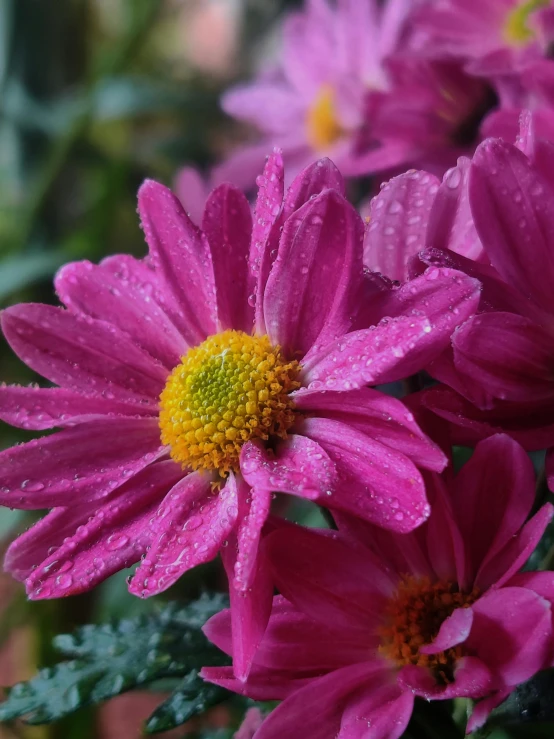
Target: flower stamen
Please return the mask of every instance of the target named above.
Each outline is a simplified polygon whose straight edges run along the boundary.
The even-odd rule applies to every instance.
[[[230,330],[210,337],[197,347],[191,348],[171,374],[160,397],[161,410],[159,416],[162,443],[169,446],[171,457],[183,466],[195,469],[217,470],[221,477],[238,470],[241,446],[247,441],[257,439],[268,440],[272,435],[284,438],[295,420],[291,392],[301,386],[296,378],[301,367],[297,361],[286,362],[278,346],[273,347],[267,335],[254,337],[240,331]]]
[[[421,647],[432,642],[436,637],[442,624],[456,609],[470,606],[479,597],[476,588],[469,593],[461,592],[457,584],[449,581],[432,583],[428,578],[419,578],[408,576],[402,580],[396,593],[390,601],[386,610],[385,622],[380,630],[381,642],[379,650],[383,656],[395,662],[398,666],[415,665],[426,667],[433,671],[438,681],[445,684],[452,681],[455,662],[463,655],[463,648],[459,645],[435,654],[425,654],[420,652]]]

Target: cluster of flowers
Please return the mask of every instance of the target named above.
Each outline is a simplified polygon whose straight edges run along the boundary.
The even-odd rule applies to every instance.
[[[289,177],[320,156],[331,156],[345,176],[356,176],[414,166],[442,174],[460,155],[472,152],[480,137],[500,136],[513,142],[522,108],[535,110],[541,135],[554,139],[554,62],[548,58],[554,38],[554,11],[551,0],[391,0],[305,0],[305,7],[285,20],[279,58],[261,72],[255,81],[229,90],[223,97],[223,107],[229,115],[252,126],[254,141],[238,149],[213,174],[215,182],[227,179],[242,187],[250,187],[272,145],[282,146]]]
[[[257,739],[320,737],[395,739],[405,731],[415,699],[474,698],[468,731],[475,730],[518,684],[554,662],[554,573],[522,571],[554,514],[552,505],[535,500],[535,473],[527,451],[554,448],[554,146],[544,134],[549,112],[524,111],[516,139],[488,138],[440,179],[431,171],[411,170],[390,180],[370,203],[367,223],[345,197],[344,177],[328,158],[308,165],[285,188],[285,169],[278,149],[267,157],[253,210],[239,187],[221,183],[209,196],[196,225],[169,189],[148,180],[139,191],[139,211],[150,253],[142,261],[126,255],[65,265],[54,281],[63,307],[29,304],[8,307],[0,317],[5,338],[22,361],[57,387],[0,386],[0,419],[26,430],[63,429],[0,453],[0,503],[14,508],[53,510],[10,545],[4,566],[25,584],[30,599],[62,597],[88,590],[115,572],[139,562],[128,589],[142,598],[161,593],[190,569],[220,554],[229,580],[230,608],[207,622],[207,636],[233,658],[233,667],[205,668],[204,678],[255,699],[283,700],[256,732]],[[309,155],[316,137],[338,138],[337,156],[350,174],[353,167],[389,168],[420,157],[444,161],[445,141],[460,122],[446,104],[462,107],[492,71],[501,100],[518,99],[486,120],[505,123],[532,93],[529,69],[546,84],[551,63],[543,55],[552,9],[541,2],[446,0],[440,3],[391,1],[379,13],[371,3],[340,1],[335,11],[315,0],[287,25],[288,64],[253,89],[229,94],[227,106],[242,105],[271,121],[294,170]],[[336,528],[311,530],[276,516],[275,493],[298,496],[327,508]],[[340,86],[330,88],[321,76],[340,49]],[[471,459],[454,475],[452,445],[476,447]],[[554,455],[546,451],[545,480],[554,490]],[[363,81],[365,121],[351,104]],[[382,391],[390,384],[403,390],[401,400]],[[308,101],[308,133],[298,124]],[[449,61],[424,58],[430,48]],[[428,115],[435,105],[440,136]],[[395,51],[402,37],[411,56]],[[432,89],[415,80],[436,80]]]

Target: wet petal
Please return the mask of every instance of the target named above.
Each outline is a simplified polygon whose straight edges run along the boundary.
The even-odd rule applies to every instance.
[[[253,282],[250,278],[248,261],[252,229],[252,219],[250,205],[241,191],[229,184],[222,184],[212,192],[207,201],[202,222],[202,228],[208,240],[212,256],[215,279],[219,325],[221,329],[233,329],[251,332],[254,318],[254,309],[247,299],[254,290]]]
[[[305,204],[286,221],[279,245],[279,252],[267,282],[264,298],[264,318],[268,333],[273,342],[284,347],[286,351],[305,355],[316,341],[329,341],[349,330],[356,309],[362,277],[361,245],[363,230],[361,219],[353,208],[336,191],[325,191]]]
[[[152,465],[112,494],[109,500],[103,503],[93,511],[83,506],[77,509],[80,514],[80,521],[70,533],[61,540],[57,531],[59,546],[44,559],[35,561],[36,567],[28,575],[26,582],[27,594],[33,599],[56,598],[87,591],[114,573],[135,563],[145,551],[150,541],[149,519],[153,517],[161,499],[182,474],[178,466],[169,460]],[[7,566],[17,569],[33,555],[33,547],[30,539],[33,533],[33,528],[26,535],[26,543],[14,542],[7,554]],[[49,526],[60,523],[59,516],[56,521],[50,519]]]
[[[75,314],[105,321],[120,329],[136,344],[141,347],[162,363],[165,368],[172,369],[179,361],[180,357],[187,349],[186,343],[165,313],[149,293],[129,282],[118,279],[108,267],[84,261],[67,264],[57,273],[55,281],[56,291],[62,302]]]
[[[19,304],[4,310],[1,316],[2,329],[9,344],[22,361],[41,375],[57,385],[89,394],[97,394],[112,399],[150,404],[153,408],[157,408],[157,400],[167,377],[167,369],[138,347],[118,329],[103,322],[82,318],[62,309],[47,305],[33,304]]]
[[[0,452],[0,504],[25,509],[41,509],[60,506],[70,506],[81,502],[98,500],[159,457],[166,454],[166,449],[160,446],[158,425],[156,419],[113,418],[89,422]]]
[[[166,187],[148,179],[139,190],[139,213],[152,260],[165,284],[165,289],[173,295],[173,304],[178,306],[179,314],[171,316],[189,345],[201,342],[209,335],[216,333],[217,310],[212,259],[208,243],[203,233],[190,220],[179,201]]]
[[[423,432],[416,423],[413,415],[401,401],[369,388],[361,389],[344,392],[326,392],[301,390],[294,395],[295,406],[301,411],[342,422],[360,431],[381,443],[405,454],[417,465],[441,472],[448,462],[441,451]]]
[[[92,396],[61,388],[40,388],[36,386],[0,386],[0,419],[13,426],[30,430],[43,430],[58,427],[70,426],[104,417],[125,416],[152,416],[154,411],[151,407],[139,404],[127,403],[101,396]]]
[[[364,240],[364,263],[369,269],[382,273],[393,280],[405,281],[408,277],[408,264],[411,258],[426,246],[426,233],[429,214],[440,182],[434,175],[421,171],[410,171],[388,181],[371,201],[370,208],[370,218]]]
[[[211,492],[211,477],[199,471],[186,476],[172,488],[158,508],[151,526],[151,545],[146,557],[142,561],[129,585],[130,592],[143,598],[158,594],[166,589],[188,570],[214,558],[236,523],[237,511],[237,495],[235,477],[230,475],[225,486],[218,492]]]
[[[247,482],[254,488],[286,493],[314,499],[325,496],[335,486],[336,472],[333,463],[323,449],[314,441],[298,434],[294,434],[277,444],[275,453],[270,453],[261,443],[246,443],[241,452],[241,472]]]
[[[329,499],[327,505],[356,515],[375,524],[394,531],[406,533],[420,525],[429,516],[429,507],[426,500],[424,483],[418,470],[406,456],[383,445],[345,424],[332,420],[317,418],[308,418],[303,422],[300,431],[320,444],[335,464],[338,474],[338,484]]]

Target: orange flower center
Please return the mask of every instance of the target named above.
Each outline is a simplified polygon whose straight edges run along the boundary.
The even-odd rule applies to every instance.
[[[169,446],[171,457],[185,467],[196,469],[217,470],[222,478],[230,471],[238,471],[241,446],[248,440],[261,439],[267,440],[271,435],[286,437],[288,430],[294,422],[294,403],[289,394],[301,385],[296,379],[300,368],[298,361],[286,362],[278,346],[272,346],[267,336],[254,337],[240,331],[230,330],[210,337],[197,347],[191,348],[171,374],[161,395],[159,421],[162,443]]]
[[[461,592],[457,584],[449,581],[433,583],[427,578],[417,578],[409,576],[403,579],[396,593],[389,603],[385,616],[385,621],[380,630],[381,642],[379,649],[380,653],[400,666],[409,665],[416,665],[430,668],[440,682],[446,683],[452,680],[454,664],[464,654],[461,645],[432,655],[420,653],[420,648],[432,642],[436,637],[442,624],[457,608],[470,606],[479,596],[476,588],[470,593]]]

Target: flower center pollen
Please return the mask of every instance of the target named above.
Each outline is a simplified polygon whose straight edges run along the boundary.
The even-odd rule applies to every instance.
[[[211,336],[198,346],[191,348],[171,374],[161,395],[159,421],[162,443],[169,446],[171,457],[183,466],[195,469],[217,470],[222,478],[232,471],[238,471],[240,450],[245,441],[258,439],[267,440],[272,436],[285,437],[294,420],[294,403],[289,394],[300,386],[296,378],[301,367],[297,361],[286,362],[278,346],[272,346],[268,336],[252,336],[240,331],[231,330]]]
[[[441,582],[433,583],[427,578],[417,578],[409,576],[404,578],[395,595],[390,601],[386,610],[385,621],[380,630],[381,642],[379,650],[383,656],[395,662],[398,666],[415,665],[430,668],[438,681],[445,684],[452,681],[455,662],[463,655],[462,645],[434,654],[420,654],[420,647],[430,643],[435,639],[444,620],[450,616],[457,608],[470,606],[479,596],[476,588],[470,593],[461,592],[457,584],[450,582]]]
[[[306,120],[308,141],[316,151],[321,151],[326,149],[336,141],[344,133],[337,118],[334,99],[334,93],[332,87],[324,84],[308,111]]]
[[[549,4],[549,0],[526,0],[515,7],[509,14],[504,25],[504,38],[507,43],[514,46],[520,46],[526,44],[534,38],[534,32],[529,28],[528,23],[529,16],[536,10]]]

